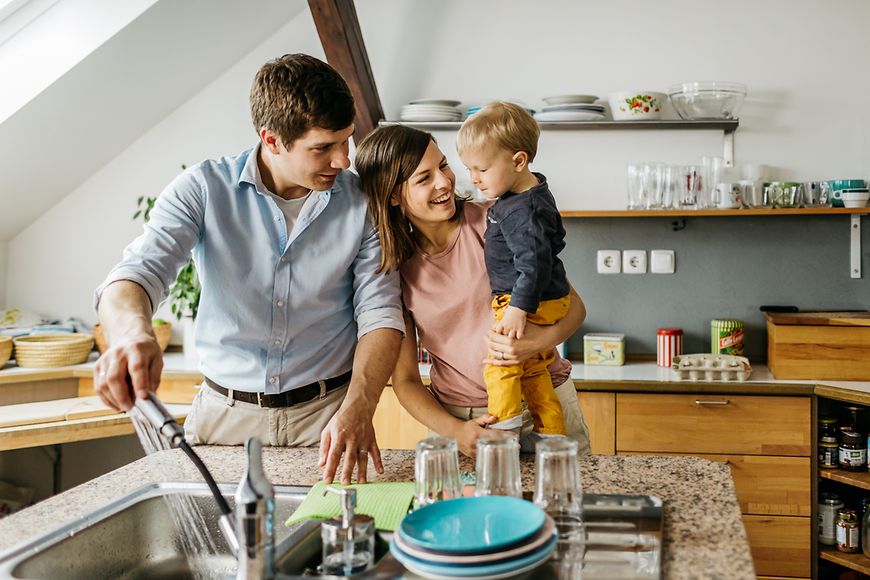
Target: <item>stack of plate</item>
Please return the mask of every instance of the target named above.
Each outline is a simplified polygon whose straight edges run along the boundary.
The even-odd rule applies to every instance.
[[[453,499],[432,504],[417,510],[405,517],[394,535],[390,545],[391,554],[410,572],[428,578],[469,578],[487,579],[508,578],[532,570],[547,561],[556,545],[557,535],[555,524],[538,506],[521,499],[503,496],[485,496]]]
[[[458,121],[462,119],[462,112],[458,107],[460,101],[441,99],[419,99],[410,102],[409,104],[402,107],[400,114],[400,120],[410,122],[447,122]]]
[[[600,121],[606,118],[604,105],[594,103],[599,97],[592,95],[556,95],[543,98],[547,104],[535,117],[538,121],[545,122],[576,121]]]

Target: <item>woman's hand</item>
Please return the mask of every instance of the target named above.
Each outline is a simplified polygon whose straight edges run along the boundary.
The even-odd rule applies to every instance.
[[[487,333],[486,338],[489,354],[483,363],[499,366],[515,365],[521,363],[533,355],[550,349],[553,345],[549,342],[547,334],[550,327],[543,327],[532,323],[528,323],[522,338],[518,339],[502,335],[492,330]]]
[[[485,415],[477,418],[461,422],[454,435],[460,452],[470,457],[475,457],[477,439],[486,432],[486,426],[496,422],[497,417],[490,415]]]

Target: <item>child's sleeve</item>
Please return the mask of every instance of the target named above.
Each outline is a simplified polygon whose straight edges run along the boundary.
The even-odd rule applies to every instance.
[[[518,275],[517,280],[512,289],[510,305],[533,314],[538,308],[540,298],[550,281],[552,266],[552,250],[551,245],[542,225],[533,212],[515,211],[503,217],[500,223],[502,233],[513,256],[514,266]]]

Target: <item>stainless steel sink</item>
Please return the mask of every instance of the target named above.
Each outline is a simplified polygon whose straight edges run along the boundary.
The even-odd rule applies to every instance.
[[[155,578],[193,578],[192,564],[210,578],[235,577],[236,562],[224,540],[218,526],[219,511],[205,484],[187,483],[162,483],[144,487],[70,523],[0,555],[0,578],[85,580],[116,578],[126,580],[143,580]],[[172,494],[189,494],[205,516],[207,532],[215,541],[218,553],[191,563],[184,555],[182,547],[183,537],[173,522],[165,496]],[[275,527],[277,555],[287,560],[286,554],[297,542],[294,532],[306,533],[307,528],[298,526],[287,527],[282,524],[302,501],[308,491],[307,487],[275,486]],[[221,491],[232,507],[235,485],[220,485]]]

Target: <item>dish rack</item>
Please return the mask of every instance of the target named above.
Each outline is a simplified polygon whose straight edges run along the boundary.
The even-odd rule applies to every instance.
[[[751,376],[751,367],[748,359],[743,356],[708,354],[675,355],[672,360],[672,369],[677,379],[695,381],[701,380],[714,381],[745,381]]]

